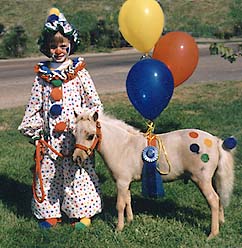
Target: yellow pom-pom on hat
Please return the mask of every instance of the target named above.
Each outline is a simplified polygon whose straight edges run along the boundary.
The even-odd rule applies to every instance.
[[[49,10],[49,15],[53,15],[54,14],[58,16],[60,15],[60,12],[58,8],[54,8],[54,7]]]

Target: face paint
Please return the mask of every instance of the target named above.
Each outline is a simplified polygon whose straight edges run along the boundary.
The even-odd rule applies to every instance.
[[[71,48],[70,50],[70,42],[68,46],[66,49],[67,55],[69,56]]]
[[[56,45],[52,45],[50,48],[50,53],[51,51],[53,61],[58,62],[56,63],[61,63],[65,61],[68,57],[70,53],[70,43],[66,44],[68,43],[60,43]]]

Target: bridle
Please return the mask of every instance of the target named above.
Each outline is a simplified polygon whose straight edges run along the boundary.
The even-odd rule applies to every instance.
[[[100,147],[102,138],[101,127],[100,122],[97,121],[96,124],[96,133],[95,138],[91,146],[92,147],[87,147],[83,145],[79,144],[75,144],[75,148],[77,148],[86,152],[89,157],[93,152],[97,145],[97,150],[100,150]]]

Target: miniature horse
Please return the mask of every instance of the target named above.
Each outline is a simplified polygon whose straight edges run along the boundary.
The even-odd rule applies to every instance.
[[[224,149],[222,140],[206,132],[195,129],[184,129],[157,135],[157,138],[162,142],[164,150],[160,149],[160,154],[158,162],[164,172],[168,170],[170,164],[170,172],[162,176],[163,181],[167,182],[182,178],[185,173],[191,175],[190,178],[199,188],[210,206],[211,212],[211,231],[208,239],[212,238],[219,233],[219,222],[224,223],[224,212],[223,207],[228,205],[233,188],[234,175],[233,168],[233,156],[231,151]],[[141,179],[143,163],[141,154],[143,150],[147,145],[147,139],[143,133],[128,125],[122,121],[109,117],[102,113],[91,115],[84,114],[77,117],[75,134],[76,142],[76,148],[72,158],[80,163],[88,157],[98,144],[98,151],[102,157],[112,174],[116,182],[117,190],[117,201],[116,205],[118,213],[118,217],[117,230],[122,230],[124,226],[124,211],[126,210],[128,223],[133,220],[133,216],[131,204],[130,184],[133,180],[137,180]],[[214,188],[212,181],[214,178]]]

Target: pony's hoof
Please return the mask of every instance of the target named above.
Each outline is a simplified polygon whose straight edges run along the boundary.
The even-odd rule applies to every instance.
[[[133,219],[130,219],[128,221],[127,219],[127,223],[130,225],[131,223],[132,225]]]
[[[218,235],[218,233],[216,234],[210,233],[207,239],[208,241],[214,238]]]
[[[125,226],[117,226],[116,228],[116,232],[122,232],[122,231],[124,227]]]

